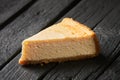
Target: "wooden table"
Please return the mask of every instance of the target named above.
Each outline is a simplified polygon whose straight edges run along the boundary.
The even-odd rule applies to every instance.
[[[0,0],[0,80],[120,80],[120,0]],[[61,63],[50,63],[43,66],[37,65],[22,66],[18,64],[18,61],[21,55],[21,43],[24,39],[29,37],[35,34],[41,30],[59,21],[65,17],[71,17],[76,20],[88,26],[95,31],[99,39],[101,47],[101,51],[99,56],[95,58],[79,61],[72,61]]]

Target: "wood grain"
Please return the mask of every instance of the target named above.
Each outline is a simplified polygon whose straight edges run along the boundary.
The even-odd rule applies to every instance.
[[[47,74],[43,80],[48,80],[46,79],[54,80],[52,79],[59,80],[70,80],[68,79],[77,80],[96,80],[96,79],[99,75],[100,74],[106,69],[114,58],[118,55],[118,50],[120,49],[115,50],[117,47],[120,41],[120,37],[119,30],[120,29],[119,24],[120,23],[119,20],[120,17],[118,17],[119,15],[119,5],[117,1],[115,2],[109,2],[109,0],[103,1],[100,0],[100,3],[98,0],[98,4],[95,0],[93,0],[86,2],[83,1],[83,7],[81,3],[68,13],[64,16],[66,17],[67,16],[72,17],[81,22],[87,25],[92,28],[94,28],[94,30],[96,33],[98,35],[101,46],[101,52],[99,57],[93,59],[85,60],[85,62],[84,63],[80,63],[81,61],[75,64],[74,63],[66,63],[62,64],[65,66],[61,67],[60,68],[61,64],[57,65],[56,68],[51,71]],[[70,66],[77,66],[75,65],[79,66],[76,68]],[[93,3],[97,3],[95,4],[93,6]],[[86,9],[88,10],[85,10]],[[74,15],[75,14],[77,15]],[[64,68],[65,67],[67,68]]]
[[[5,27],[5,28],[0,31],[0,45],[1,43],[0,50],[0,69],[14,57],[18,54],[19,51],[20,53],[21,44],[22,40],[23,40],[28,37],[31,36],[47,26],[53,22],[54,22],[55,17],[56,18],[58,18],[64,14],[61,15],[62,11],[66,10],[65,8],[69,7],[69,5],[74,3],[73,0],[67,1],[68,0],[62,1],[55,0],[54,2],[52,1],[40,0],[37,2],[30,8],[28,10],[22,14],[17,18],[10,24]]]
[[[0,73],[0,80],[37,80],[37,78],[41,76],[42,77],[45,73],[46,75],[46,71],[47,72],[55,66],[55,64],[47,64],[46,66],[36,65],[22,66],[18,64],[18,60],[21,55],[20,54],[12,60],[7,66],[6,64],[6,67],[2,69],[2,71]]]
[[[120,79],[120,76],[119,75],[120,75],[120,56],[118,56],[115,58],[115,60],[112,61],[112,64],[108,68],[107,67],[105,71],[103,71],[104,72],[99,75],[99,77],[96,80],[119,80]],[[118,54],[120,54],[120,44],[118,45],[117,52]],[[117,57],[118,57],[118,58]],[[117,59],[116,59],[117,58]]]
[[[47,80],[91,80],[102,79],[100,75],[102,74],[117,56],[119,56],[119,52],[120,48],[119,49],[120,41],[120,29],[119,25],[120,23],[120,19],[119,12],[120,4],[119,0],[113,0],[115,1],[107,0],[97,0],[99,1],[93,0],[82,0],[80,3],[67,13],[64,17],[70,17],[74,18],[76,20],[80,21],[80,22],[85,24],[91,28],[95,31],[99,39],[101,47],[101,51],[100,56],[96,57],[96,58],[79,61],[73,61],[61,63],[57,65],[53,63],[47,64],[49,65],[44,65],[45,69],[42,69],[42,67],[35,65],[37,66],[35,66],[21,67],[21,66],[17,64],[17,62],[20,56],[20,54],[7,64],[0,72],[0,79],[11,80],[16,79],[21,80],[30,80],[28,79],[35,80],[42,80],[40,79]],[[49,13],[47,17],[48,21],[46,21],[46,18],[39,20],[42,18],[35,20],[28,16],[24,18],[25,17],[20,17],[24,15],[26,15],[25,16],[30,14],[31,9],[26,12],[26,13],[22,15],[15,20],[10,27],[13,25],[14,25],[13,29],[15,28],[14,33],[18,33],[14,36],[18,38],[17,35],[22,36],[20,39],[20,41],[16,42],[15,47],[16,47],[13,52],[15,52],[20,46],[20,42],[25,38],[32,35],[37,32],[43,28],[42,26],[47,26],[43,23],[45,22],[47,25],[48,23],[53,17],[49,17],[50,15]],[[59,8],[61,8],[57,6],[58,8],[53,11],[51,11],[51,14]],[[14,40],[14,38],[15,37],[9,36],[13,38],[11,41],[12,41],[13,39],[15,43],[16,39]],[[105,76],[107,72],[102,75],[104,77],[106,77]],[[105,80],[110,78],[102,78]],[[11,39],[12,38],[7,38],[6,41],[7,43],[7,39]],[[41,16],[44,17],[45,13]],[[33,10],[37,8],[32,8],[32,10]],[[35,27],[39,25],[41,26],[39,27]],[[4,33],[4,35],[6,31],[3,30]],[[12,35],[13,35],[13,33],[11,34],[10,32],[8,33]],[[28,22],[24,22],[23,20],[27,21]],[[17,25],[18,25],[18,27],[14,26]],[[8,26],[7,28],[4,30],[7,30]],[[34,31],[32,30],[34,27]],[[7,34],[4,38],[6,38]],[[13,47],[12,45],[10,48]],[[37,4],[36,2],[35,6]],[[64,18],[61,16],[62,18],[60,19]],[[32,16],[34,15],[29,15]],[[31,31],[29,32],[26,31]],[[19,45],[18,47],[16,46]],[[120,68],[116,69],[117,70]],[[22,33],[21,31],[22,29]]]
[[[5,22],[5,21],[11,17],[15,14],[26,5],[28,4],[33,0],[0,0],[0,25]],[[4,27],[2,26],[0,26],[0,29]],[[9,21],[10,21],[10,20],[9,19]]]
[[[4,66],[4,63],[8,63],[8,61],[15,56],[16,56],[13,60],[9,62],[5,67],[1,67],[2,70],[0,72],[0,79],[3,80],[23,80],[36,80],[41,78],[42,79],[51,69],[52,68],[57,64],[55,64],[54,63],[46,65],[42,67],[40,65],[30,66],[24,67],[19,65],[18,62],[19,57],[20,59],[20,55],[21,54],[17,55],[20,51],[21,43],[22,40],[38,32],[42,29],[56,21],[58,18],[64,15],[64,13],[76,5],[78,1],[77,2],[72,0],[63,0],[65,1],[54,0],[54,2],[52,1],[40,0],[37,2],[32,6],[25,12],[23,13],[10,24],[5,27],[5,28],[0,31],[0,41],[2,41],[1,44],[3,44],[0,48],[1,53],[0,56],[1,56],[0,59],[1,60],[0,64]],[[70,6],[68,5],[72,5],[72,7]],[[2,49],[4,48],[5,50]]]

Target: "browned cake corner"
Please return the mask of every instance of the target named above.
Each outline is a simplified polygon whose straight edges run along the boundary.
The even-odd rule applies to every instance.
[[[28,64],[41,63],[58,62],[66,61],[71,60],[75,60],[88,58],[97,56],[99,54],[100,48],[98,40],[95,33],[92,30],[86,26],[70,18],[64,18],[60,23],[56,24],[53,25],[31,37],[23,41],[22,46],[22,55],[19,61],[20,64],[23,65]]]

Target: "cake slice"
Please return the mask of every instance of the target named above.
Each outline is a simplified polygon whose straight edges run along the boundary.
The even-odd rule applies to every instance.
[[[56,24],[53,25],[43,30],[29,38],[24,40],[22,43],[22,55],[19,61],[20,64],[22,65],[34,63],[41,63],[58,62],[71,60],[75,60],[88,58],[97,56],[99,52],[99,44],[97,38],[95,34],[91,29],[84,25],[70,18],[64,18],[60,23]]]

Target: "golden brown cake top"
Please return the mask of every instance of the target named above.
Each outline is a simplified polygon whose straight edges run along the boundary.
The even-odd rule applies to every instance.
[[[84,36],[93,35],[94,33],[91,29],[82,24],[77,22],[78,21],[75,21],[71,18],[64,18],[60,23],[56,24],[53,25],[49,27],[35,35],[27,39],[28,41],[28,39],[31,40],[47,40],[54,39],[69,38],[75,38],[73,37],[77,38],[84,37]]]

